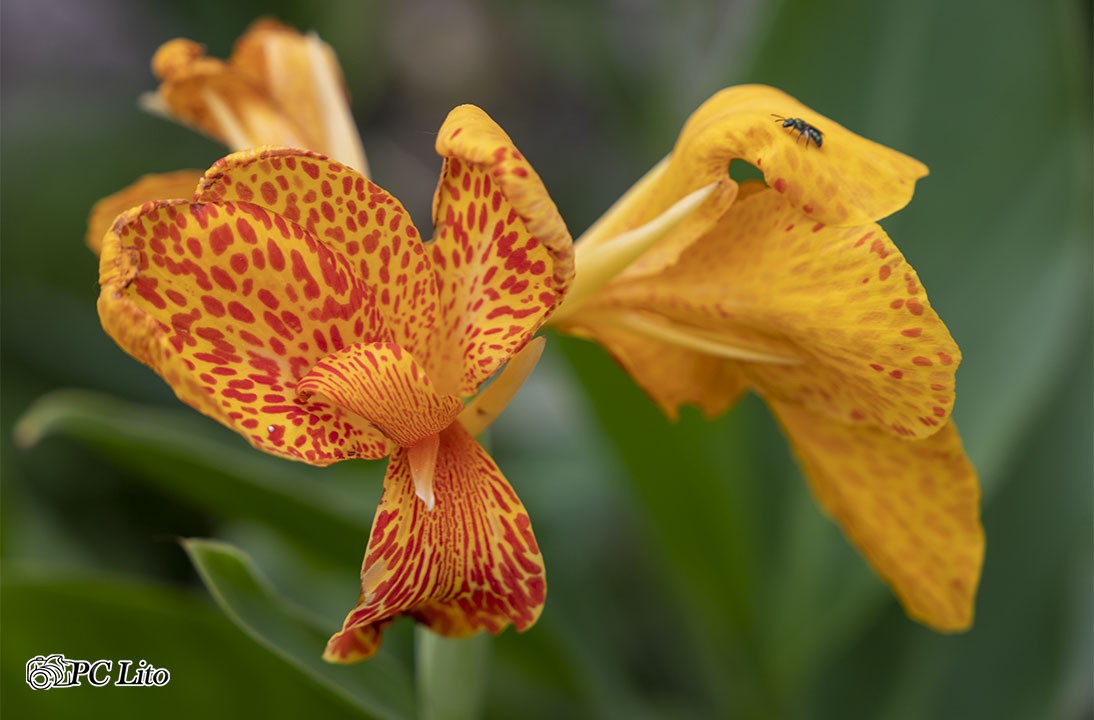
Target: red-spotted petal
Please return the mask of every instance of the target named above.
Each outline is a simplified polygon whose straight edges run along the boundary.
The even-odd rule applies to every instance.
[[[784,357],[788,362],[750,362],[739,365],[750,381],[770,396],[798,403],[845,423],[871,424],[896,435],[925,437],[947,422],[954,400],[954,375],[961,353],[930,304],[915,272],[879,226],[836,228],[811,221],[775,191],[765,190],[738,201],[711,232],[688,249],[676,265],[648,278],[618,283],[604,290],[588,312],[628,309],[653,313],[692,333],[721,340],[722,344]]]
[[[306,151],[283,148],[262,148],[231,155],[217,162],[206,174],[195,198],[202,202],[241,201],[256,204],[300,225],[335,252],[344,256],[375,296],[378,306],[397,343],[412,351],[422,363],[428,347],[427,335],[432,331],[437,310],[436,277],[429,264],[418,233],[401,203],[387,192],[348,167]]]
[[[192,197],[195,189],[202,176],[201,170],[183,170],[169,173],[145,175],[127,187],[100,200],[94,205],[89,217],[86,238],[87,245],[98,255],[105,235],[109,232],[118,216],[132,208],[151,201],[179,198],[188,199]]]
[[[481,110],[472,106],[461,106],[451,112],[438,134],[437,151],[446,159],[434,201],[435,237],[430,251],[441,285],[442,305],[437,357],[426,367],[443,391],[469,396],[511,356],[521,349],[559,303],[573,275],[572,241],[538,176],[501,129]]]
[[[463,403],[457,396],[438,396],[425,372],[412,356],[396,343],[356,343],[333,353],[319,361],[297,385],[297,393],[318,393],[367,420],[400,446],[407,449],[423,438],[437,433],[449,425],[463,409]]]
[[[348,615],[341,630],[330,639],[324,657],[332,662],[352,662],[370,657],[379,647],[382,629],[396,616],[408,614],[444,636],[459,637],[485,630],[496,634],[512,623],[520,631],[532,626],[542,610],[546,589],[542,559],[525,509],[488,454],[456,422],[442,433],[434,481],[436,505],[431,511],[416,496],[407,450],[396,450],[391,459],[362,569],[362,595],[357,605]]]
[[[979,519],[980,490],[976,472],[965,453],[954,423],[950,423],[927,439],[904,440],[870,428],[846,426],[792,404],[775,401],[770,403],[790,439],[818,501],[896,593],[910,616],[936,629],[949,632],[967,629],[972,623],[974,602],[984,553],[984,532]]]
[[[127,351],[159,373],[183,401],[233,429],[261,450],[322,466],[347,457],[381,457],[387,454],[388,440],[362,418],[326,401],[299,401],[295,387],[317,361],[353,342],[390,339],[369,290],[345,261],[298,226],[249,203],[206,204],[172,201],[147,204],[122,215],[105,239],[100,260],[99,314],[105,330]]]

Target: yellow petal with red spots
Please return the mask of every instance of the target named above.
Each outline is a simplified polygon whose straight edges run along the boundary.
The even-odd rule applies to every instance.
[[[703,234],[734,200],[734,183],[726,177],[730,161],[741,159],[761,169],[768,184],[813,221],[839,225],[861,225],[881,219],[906,205],[913,193],[916,179],[927,175],[927,168],[916,160],[854,134],[774,88],[748,84],[723,90],[704,103],[687,121],[670,156],[651,171],[582,237],[581,242],[601,243],[652,220],[688,194],[717,180],[723,184],[693,216],[665,236],[654,250],[628,270],[630,275],[648,274],[672,264],[681,251]],[[822,132],[822,147],[818,147],[791,128],[786,128],[773,115],[800,120]]]
[[[342,629],[330,639],[324,657],[331,662],[352,662],[368,658],[376,652],[383,628],[396,616],[408,614],[444,636],[459,637],[485,630],[496,634],[511,623],[520,631],[532,626],[542,610],[546,589],[542,559],[523,505],[490,457],[457,422],[441,433],[434,483],[436,503],[431,511],[416,496],[407,450],[399,449],[392,455],[362,568],[362,593],[357,606],[347,615]]]
[[[203,202],[241,201],[258,205],[302,226],[313,236],[347,259],[374,295],[397,344],[416,351],[426,348],[438,306],[436,275],[431,268],[419,234],[399,201],[352,169],[310,152],[283,148],[260,148],[231,155],[217,162],[206,174],[195,198]]]
[[[573,275],[573,251],[570,235],[538,176],[505,134],[481,109],[464,105],[452,111],[439,132],[436,150],[446,159],[434,200],[435,235],[430,254],[441,284],[442,306],[437,361],[427,367],[443,391],[470,395],[512,355],[523,347],[562,299]]]
[[[697,405],[707,417],[715,417],[730,408],[748,387],[736,364],[723,358],[639,335],[626,328],[611,323],[609,315],[603,322],[582,322],[562,327],[563,332],[594,340],[608,350],[616,361],[662,410],[671,419],[676,420],[680,406],[687,404]]]
[[[979,515],[980,492],[977,475],[964,452],[956,427],[952,421],[929,438],[920,440],[903,440],[872,429],[838,424],[795,405],[775,401],[771,405],[787,433],[817,499],[897,595],[911,617],[939,631],[963,631],[971,625],[985,542]]]
[[[169,173],[145,175],[129,186],[98,201],[93,207],[89,216],[86,243],[97,256],[100,252],[104,236],[109,232],[118,216],[132,208],[151,201],[179,198],[190,199],[202,176],[202,172],[195,170],[183,170]]]
[[[407,449],[423,438],[438,433],[450,424],[463,409],[463,403],[457,396],[438,396],[425,372],[412,356],[396,343],[356,343],[333,353],[317,363],[297,385],[298,393],[318,393],[367,420],[400,446]]]
[[[879,226],[837,228],[812,221],[774,191],[767,190],[737,202],[712,232],[688,249],[676,265],[651,278],[615,285],[603,291],[598,304],[646,310],[672,322],[675,327],[719,338],[726,344],[786,358],[786,362],[750,362],[740,366],[751,382],[772,397],[801,404],[843,422],[874,425],[896,435],[925,437],[947,422],[954,400],[954,376],[961,354],[945,326],[930,305],[916,274]]]
[[[122,215],[104,241],[100,262],[99,314],[105,330],[127,351],[159,373],[183,401],[238,432],[260,450],[322,466],[349,457],[381,457],[387,454],[389,441],[361,417],[329,402],[298,399],[296,385],[319,360],[355,342],[391,341],[368,289],[345,260],[298,226],[249,203],[201,204],[178,200],[147,204]]]
[[[725,169],[731,159],[741,159],[761,169],[768,184],[814,221],[837,225],[861,225],[881,219],[904,207],[911,200],[916,180],[927,175],[927,167],[911,157],[858,136],[777,89],[760,85],[744,85],[723,90],[704,103],[685,124],[666,174],[666,183],[692,183],[689,174],[712,172],[712,167]],[[801,121],[821,132],[823,145],[819,147],[772,115]]]

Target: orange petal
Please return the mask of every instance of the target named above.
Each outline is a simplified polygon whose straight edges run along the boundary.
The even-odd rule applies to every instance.
[[[858,428],[837,423],[795,405],[774,401],[771,405],[790,439],[818,501],[898,596],[909,616],[937,630],[949,632],[965,630],[972,624],[975,597],[984,553],[984,534],[979,518],[980,491],[977,474],[967,458],[954,423],[950,423],[929,438],[921,440],[904,440],[867,428]]]
[[[178,200],[146,204],[121,216],[105,237],[100,262],[99,314],[105,330],[128,352],[158,372],[184,402],[242,434],[257,449],[322,466],[347,457],[383,457],[388,451],[388,440],[359,416],[327,402],[298,400],[295,385],[319,359],[354,342],[390,339],[370,292],[344,260],[297,226],[248,203],[203,204]]]
[[[183,170],[161,174],[151,174],[143,176],[127,187],[98,201],[93,207],[89,216],[86,243],[96,255],[99,255],[104,237],[110,230],[118,216],[129,209],[150,201],[174,198],[191,198],[202,176],[201,170]]]
[[[684,196],[716,180],[725,184],[692,219],[662,240],[655,252],[639,261],[630,273],[651,272],[671,264],[682,249],[695,240],[733,201],[732,183],[726,175],[731,160],[741,159],[761,169],[768,184],[814,222],[842,225],[861,225],[881,219],[906,205],[913,193],[916,179],[927,175],[927,168],[916,160],[854,134],[774,88],[758,85],[748,85],[725,89],[709,99],[687,121],[670,156],[646,176],[583,237],[581,242],[600,243],[650,221]],[[792,128],[785,128],[772,115],[802,119],[823,133],[822,148],[798,138]]]
[[[511,623],[520,631],[532,626],[542,611],[546,590],[543,562],[524,508],[491,458],[457,422],[442,432],[434,479],[436,505],[432,511],[417,499],[407,451],[399,449],[392,456],[362,569],[362,595],[357,605],[348,615],[341,630],[330,639],[324,657],[331,662],[352,662],[369,658],[379,647],[382,629],[396,616],[408,614],[444,636],[461,637],[485,630],[496,634]]]
[[[296,385],[299,394],[318,393],[365,419],[402,447],[409,448],[423,438],[438,433],[450,424],[464,407],[459,397],[438,395],[425,372],[412,356],[396,343],[354,343],[336,351],[318,362]]]
[[[470,395],[511,356],[523,347],[562,299],[573,273],[572,243],[565,226],[537,175],[509,138],[482,110],[468,104],[452,111],[441,128],[436,149],[446,159],[434,201],[435,236],[431,255],[441,283],[444,336],[437,337],[441,361],[429,367],[431,375],[444,391]]]
[[[600,307],[622,307],[653,312],[682,328],[718,337],[726,343],[799,361],[788,363],[747,363],[741,367],[751,381],[769,395],[804,405],[843,422],[872,424],[894,434],[921,437],[932,434],[947,421],[954,401],[954,373],[962,356],[943,323],[931,307],[916,274],[879,226],[837,228],[817,223],[799,213],[782,195],[768,189],[737,202],[713,231],[690,248],[675,266],[656,276],[607,288],[599,299]]]
[[[222,61],[204,56],[204,47],[187,39],[175,39],[166,43],[157,50],[152,62],[153,71],[162,82],[155,94],[142,100],[146,109],[166,115],[212,137],[235,150],[266,144],[285,145],[319,150],[319,139],[308,136],[306,130],[269,95],[268,90]]]
[[[686,404],[696,404],[707,417],[715,417],[730,408],[747,388],[745,381],[735,363],[722,358],[640,336],[611,324],[590,322],[589,323],[563,326],[562,330],[567,333],[592,339],[602,345],[669,418],[675,420],[680,406]]]
[[[301,225],[313,236],[347,259],[373,293],[397,344],[411,350],[423,365],[438,302],[436,280],[419,235],[400,202],[354,170],[312,153],[282,148],[263,148],[234,154],[220,160],[207,173],[195,198],[202,202],[241,201],[258,205]]]
[[[259,87],[302,129],[309,143],[307,149],[316,150],[349,165],[367,176],[368,170],[360,140],[347,104],[348,97],[343,76],[333,49],[312,33],[305,35],[286,25],[270,19],[259,19],[238,39],[229,62],[230,67]],[[275,139],[259,138],[258,144],[281,144]]]

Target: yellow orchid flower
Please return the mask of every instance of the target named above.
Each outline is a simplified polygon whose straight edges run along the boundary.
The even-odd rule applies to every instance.
[[[671,419],[685,402],[698,405],[709,417],[725,411],[748,389],[764,397],[787,434],[818,500],[893,589],[911,617],[943,632],[969,628],[984,549],[977,478],[950,417],[960,352],[930,303],[915,272],[875,221],[905,206],[927,168],[911,158],[857,136],[777,90],[762,86],[741,86],[718,92],[689,118],[672,153],[625,194],[575,245],[578,276],[565,304],[551,320],[560,330],[601,343]],[[737,183],[726,173],[730,162],[739,158],[762,170],[766,182]],[[824,145],[796,131],[813,128]]]
[[[573,274],[571,239],[543,185],[500,127],[475,106],[461,106],[448,115],[436,142],[444,163],[433,207],[434,241],[424,244],[401,203],[350,167],[305,150],[266,147],[228,155],[206,172],[190,198],[149,202],[121,214],[107,231],[101,245],[99,314],[104,328],[122,348],[155,370],[185,403],[238,432],[259,450],[319,466],[353,458],[390,459],[362,568],[360,597],[323,656],[334,663],[368,659],[378,648],[383,628],[403,614],[448,637],[532,626],[542,610],[546,589],[543,563],[525,508],[490,456],[472,437],[496,416],[533,366],[543,343],[531,337],[560,302]],[[479,395],[479,388],[505,364],[505,370]]]
[[[304,34],[273,19],[259,19],[237,41],[228,62],[206,57],[203,46],[188,39],[174,39],[162,45],[153,56],[152,69],[161,83],[157,90],[140,98],[143,109],[190,126],[237,151],[268,145],[303,148],[322,153],[369,176],[367,160],[348,105],[342,73],[333,50],[314,33]],[[145,176],[132,185],[100,201],[93,210],[86,238],[87,244],[98,254],[100,241],[118,213],[149,200],[188,196],[202,176],[201,170],[186,170]]]

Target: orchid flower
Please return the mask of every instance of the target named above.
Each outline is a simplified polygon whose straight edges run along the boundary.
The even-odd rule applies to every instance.
[[[918,276],[876,221],[905,206],[927,168],[913,158],[861,138],[776,89],[744,85],[718,92],[688,119],[672,152],[643,178],[576,242],[578,276],[565,304],[551,321],[559,330],[601,343],[671,419],[683,404],[697,404],[709,417],[723,413],[749,389],[763,397],[786,432],[816,497],[900,599],[911,617],[941,631],[969,628],[984,549],[977,474],[965,454],[951,415],[960,351],[929,302]],[[736,183],[726,172],[732,160],[742,160],[760,169],[766,182]],[[823,147],[784,127],[783,118],[799,120],[823,133]]]
[[[400,202],[351,167],[306,150],[261,147],[227,156],[204,174],[191,198],[146,202],[118,216],[101,241],[99,313],[105,330],[123,349],[158,372],[182,401],[244,436],[258,450],[318,466],[353,458],[390,458],[361,573],[361,597],[325,650],[328,661],[353,662],[376,653],[383,629],[397,616],[408,615],[441,635],[453,637],[532,626],[542,610],[546,589],[543,563],[525,508],[492,459],[473,437],[496,416],[533,367],[543,342],[530,340],[567,291],[573,271],[571,238],[537,175],[501,129],[477,107],[463,106],[452,111],[439,131],[436,150],[445,159],[433,206],[434,237],[425,244]],[[482,385],[505,368],[481,394]]]

